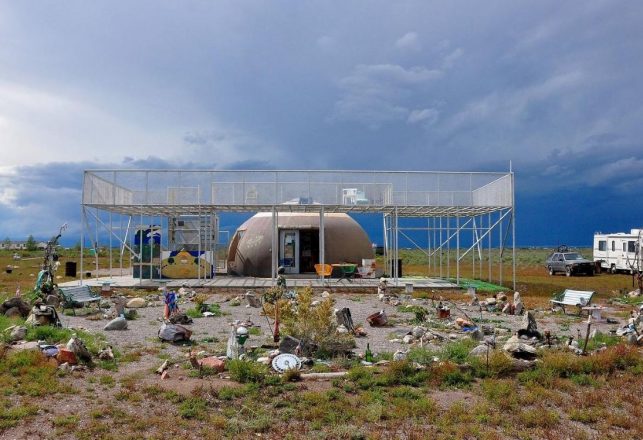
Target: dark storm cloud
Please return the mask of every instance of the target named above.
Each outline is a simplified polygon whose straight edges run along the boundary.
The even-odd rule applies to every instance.
[[[553,200],[563,184],[570,203],[587,206],[596,194],[613,196],[610,206],[620,212],[632,212],[627,201],[636,196],[640,182],[643,100],[643,31],[640,25],[643,6],[640,2],[519,2],[509,0],[483,3],[454,1],[275,2],[161,3],[78,2],[74,4],[13,2],[1,6],[0,20],[0,146],[13,177],[0,177],[3,230],[28,231],[16,208],[51,202],[44,212],[79,210],[70,201],[79,199],[80,171],[85,168],[228,168],[506,170],[513,161],[520,204]],[[518,216],[522,230],[532,231],[528,221],[543,221],[535,208],[528,218]],[[27,227],[48,230],[42,211]],[[49,188],[69,190],[59,202]],[[34,157],[49,164],[33,166]]]

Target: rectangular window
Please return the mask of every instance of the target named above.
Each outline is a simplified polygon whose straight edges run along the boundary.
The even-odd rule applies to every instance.
[[[635,241],[628,241],[627,246],[628,244],[627,252],[631,253],[635,253],[636,252],[635,247]]]
[[[627,245],[624,241],[622,244],[622,249],[624,253],[626,250]]]
[[[611,244],[611,250],[614,251],[615,251],[615,241],[612,241]]]
[[[598,244],[598,250],[601,251],[606,251],[607,249],[606,241],[604,240],[600,240]]]

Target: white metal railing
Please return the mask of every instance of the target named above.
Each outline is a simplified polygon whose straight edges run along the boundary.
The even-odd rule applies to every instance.
[[[82,204],[102,207],[125,205],[146,206],[170,205],[235,206],[273,206],[285,204],[376,207],[391,206],[405,207],[460,206],[485,207],[511,207],[513,203],[512,173],[474,172],[399,172],[377,171],[244,171],[166,170],[87,170],[84,175]]]

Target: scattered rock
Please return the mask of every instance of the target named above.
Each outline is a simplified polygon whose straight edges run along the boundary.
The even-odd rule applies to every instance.
[[[106,331],[119,330],[126,330],[127,328],[127,322],[126,318],[120,316],[112,320],[104,326],[104,330]]]
[[[490,349],[489,345],[484,344],[480,344],[482,345],[479,345],[470,351],[469,355],[472,356],[486,356],[486,355]]]
[[[164,380],[169,379],[170,377],[170,376],[167,370],[165,372],[164,370],[162,374],[161,375],[161,379]]]
[[[60,298],[56,295],[55,295],[49,294],[51,295],[47,295],[45,302],[46,304],[54,307],[58,307],[60,304]]]
[[[486,324],[482,324],[480,327],[480,328],[484,335],[493,335],[494,333],[494,327],[490,325]]]
[[[393,360],[398,361],[405,360],[407,357],[407,352],[399,350],[393,354]]]
[[[271,358],[269,357],[258,357],[256,361],[263,364],[268,365],[271,363]]]
[[[496,298],[490,297],[491,298],[487,298],[485,301],[487,305],[495,305],[497,303]]]
[[[115,306],[116,314],[117,316],[121,316],[125,313],[124,309],[127,302],[127,299],[121,296],[116,296],[111,299]]]
[[[126,303],[126,307],[129,308],[142,308],[146,306],[146,300],[142,298],[138,297],[130,300]]]
[[[157,374],[161,374],[167,369],[169,365],[169,361],[167,360],[166,359],[156,371]]]
[[[281,339],[279,347],[279,354],[283,353],[296,354],[302,352],[301,341],[297,339],[290,336],[286,336]]]
[[[27,330],[28,329],[24,326],[14,327],[10,334],[10,341],[14,342],[15,341],[24,340],[26,336]]]
[[[527,311],[523,316],[522,322],[519,330],[518,331],[519,336],[535,337],[540,338],[541,336],[537,329],[537,324],[536,320],[532,311]]]
[[[469,332],[469,334],[470,338],[476,341],[480,341],[483,340],[483,334],[480,330],[476,328],[475,330]]]
[[[38,342],[34,341],[30,341],[28,342],[24,342],[9,346],[13,349],[24,350],[40,350]]]
[[[348,329],[343,325],[339,325],[336,330],[337,332],[338,333],[343,334],[348,333]]]
[[[497,301],[506,302],[507,300],[508,299],[506,294],[501,292],[496,295],[496,299]]]
[[[212,369],[219,373],[223,372],[225,368],[225,361],[221,360],[214,356],[212,356],[197,360],[198,364],[202,367],[207,367]]]
[[[60,348],[58,353],[56,357],[60,364],[67,364],[67,366],[74,365],[78,363],[77,358],[74,352],[66,348]]]
[[[417,326],[412,329],[412,334],[414,338],[419,339],[423,337],[426,332],[426,329],[420,326]]]
[[[535,359],[536,355],[536,348],[520,341],[520,339],[514,336],[508,340],[502,348],[513,356],[512,357],[519,359],[531,360]]]
[[[248,290],[245,294],[245,298],[247,301],[249,306],[253,308],[260,308],[262,307],[261,298],[257,297],[253,292],[249,291]]]
[[[519,292],[516,291],[514,294],[514,301],[513,299],[514,305],[514,314],[516,315],[520,315],[522,314],[524,310],[524,306]]]
[[[31,306],[26,302],[22,299],[18,297],[12,297],[3,302],[0,306],[0,314],[3,314],[8,317],[20,317],[24,318],[28,316],[31,310]]]
[[[370,315],[366,318],[366,319],[370,326],[377,327],[386,326],[388,322],[388,319],[386,314],[384,310],[380,311]]]
[[[190,339],[192,332],[188,329],[180,325],[176,324],[169,324],[163,323],[160,328],[158,333],[159,339],[170,342],[187,341]]]
[[[67,342],[67,349],[73,352],[79,360],[86,362],[91,362],[92,356],[82,340],[75,336],[74,336]]]
[[[412,343],[414,340],[414,339],[413,335],[406,335],[402,340],[403,343],[408,344]]]
[[[193,323],[193,319],[182,312],[175,314],[169,318],[169,321],[173,324],[177,324],[186,325],[191,324]]]
[[[111,346],[108,346],[108,347],[102,350],[98,353],[98,358],[101,360],[112,360],[114,359],[114,355]]]
[[[321,295],[322,298],[326,298],[330,297],[330,293],[327,291],[323,291]]]

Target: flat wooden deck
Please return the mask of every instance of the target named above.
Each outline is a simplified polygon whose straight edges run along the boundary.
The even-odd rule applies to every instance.
[[[272,278],[265,278],[226,276],[218,276],[213,279],[200,280],[196,279],[173,279],[163,280],[170,287],[178,288],[184,285],[188,287],[227,288],[268,288],[272,286]],[[330,287],[344,288],[349,287],[357,289],[376,289],[379,279],[357,279],[351,282],[334,278],[325,280],[323,284],[318,278],[287,277],[287,286],[292,287],[302,287],[310,285],[317,288]],[[112,287],[131,288],[152,288],[160,286],[160,280],[140,280],[131,276],[112,276],[87,279],[83,279],[83,283],[92,287],[99,287],[108,282]],[[413,277],[409,278],[400,278],[396,286],[393,279],[389,279],[389,287],[403,287],[407,284],[412,284],[414,288],[447,289],[458,288],[456,284],[437,278],[428,278]],[[79,280],[59,284],[60,287],[65,287],[79,285]]]

